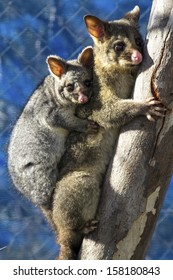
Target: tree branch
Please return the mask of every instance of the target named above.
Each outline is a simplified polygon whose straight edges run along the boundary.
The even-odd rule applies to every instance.
[[[173,170],[173,84],[172,80],[173,74],[173,19],[172,0],[154,0],[153,3],[148,28],[148,32],[144,54],[145,58],[135,85],[134,95],[134,99],[145,99],[153,95],[162,101],[164,105],[168,108],[165,118],[159,119],[154,123],[147,121],[144,117],[140,117],[124,127],[121,132],[117,146],[115,151],[115,155],[108,169],[104,184],[97,216],[99,223],[98,229],[88,237],[84,239],[81,250],[81,259],[143,259],[154,228]]]

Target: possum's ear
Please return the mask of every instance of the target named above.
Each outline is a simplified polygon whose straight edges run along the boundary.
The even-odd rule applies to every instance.
[[[46,61],[47,62],[50,73],[61,78],[62,75],[66,73],[66,61],[65,61],[61,58],[57,56],[49,56]]]
[[[133,10],[128,12],[124,17],[124,19],[128,20],[130,23],[135,25],[138,26],[138,23],[140,15],[140,10],[139,6],[135,6]]]
[[[108,22],[102,20],[94,16],[90,15],[86,15],[84,18],[85,23],[88,31],[91,36],[96,44],[99,41],[103,41],[103,40],[106,36],[106,32],[108,24]]]
[[[78,58],[78,62],[82,64],[83,66],[88,67],[92,67],[94,62],[93,49],[91,46],[86,47],[79,55]]]

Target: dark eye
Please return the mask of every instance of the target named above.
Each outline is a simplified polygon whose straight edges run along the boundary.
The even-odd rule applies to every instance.
[[[68,92],[72,92],[74,89],[74,84],[68,84],[66,87]]]
[[[143,40],[140,38],[136,38],[135,41],[136,45],[140,47],[144,46],[143,45]]]
[[[92,82],[90,81],[92,80],[86,80],[85,79],[84,84],[86,87],[91,87]]]
[[[125,47],[125,43],[123,42],[119,42],[115,43],[115,44],[114,48],[116,52],[120,52],[124,51]]]

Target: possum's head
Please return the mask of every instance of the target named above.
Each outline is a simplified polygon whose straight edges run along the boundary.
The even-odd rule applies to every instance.
[[[77,60],[66,61],[60,57],[52,55],[47,58],[47,62],[49,70],[51,74],[55,79],[58,90],[56,93],[63,103],[67,105],[71,103],[78,104],[84,104],[89,101],[92,93],[92,75],[93,55],[93,51],[92,47],[86,47],[79,56]]]
[[[126,71],[134,69],[137,69],[139,65],[142,61],[142,55],[143,43],[142,38],[138,30],[138,22],[140,13],[140,9],[137,5],[133,10],[127,13],[122,19],[108,22],[102,20],[94,16],[90,15],[85,16],[84,20],[88,31],[92,38],[95,44],[94,50],[95,56],[95,63],[101,64],[105,69],[117,69],[120,71]]]

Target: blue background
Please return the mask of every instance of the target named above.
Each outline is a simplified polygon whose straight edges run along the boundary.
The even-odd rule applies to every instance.
[[[47,56],[51,54],[56,54],[61,56],[66,59],[74,58],[86,46],[92,44],[83,22],[83,16],[86,14],[93,14],[104,19],[111,20],[122,17],[124,13],[132,9],[137,3],[141,9],[140,25],[142,34],[145,35],[147,23],[149,17],[152,0],[141,0],[137,1],[119,0],[76,0],[72,1],[68,0],[41,0],[37,1],[33,0],[16,0],[12,1],[4,0],[0,0],[0,259],[54,259],[58,251],[58,247],[55,242],[55,237],[39,210],[23,197],[14,191],[8,175],[6,163],[7,159],[7,146],[10,133],[15,121],[26,101],[38,84],[48,72],[45,61]],[[150,246],[147,253],[147,259],[173,259],[173,181],[168,190],[159,218]]]

